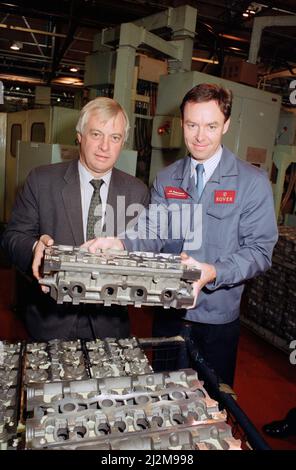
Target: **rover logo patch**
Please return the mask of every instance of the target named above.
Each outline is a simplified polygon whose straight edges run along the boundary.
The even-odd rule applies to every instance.
[[[217,190],[215,191],[214,200],[215,204],[233,204],[235,201],[236,191],[232,190]]]
[[[172,198],[177,199],[188,199],[189,197],[188,193],[186,193],[182,188],[176,187],[172,187],[168,186],[164,188],[164,191],[166,199]]]

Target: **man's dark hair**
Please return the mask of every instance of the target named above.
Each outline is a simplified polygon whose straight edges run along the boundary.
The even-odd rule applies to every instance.
[[[232,103],[232,93],[231,91],[216,84],[208,84],[204,83],[196,86],[191,89],[184,97],[180,107],[182,120],[184,117],[184,109],[187,102],[199,103],[204,102],[212,101],[212,100],[216,101],[220,109],[224,116],[226,122],[229,118],[231,113]]]

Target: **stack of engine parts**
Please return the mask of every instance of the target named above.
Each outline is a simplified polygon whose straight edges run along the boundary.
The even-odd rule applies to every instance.
[[[273,344],[286,352],[290,352],[289,346],[292,340],[296,339],[296,292],[295,288],[296,282],[296,227],[279,226],[279,239],[274,250],[272,264],[272,268],[262,275],[248,282],[245,293],[246,307],[241,318],[244,323],[257,333]]]
[[[154,373],[137,338],[116,339],[108,338],[89,342],[53,340],[47,343],[8,344],[1,342],[1,424],[0,445],[2,449],[39,449],[154,450],[241,450],[241,441],[233,437],[231,428],[226,422],[227,416],[225,411],[220,411],[216,400],[212,400],[193,369]]]
[[[81,341],[69,341],[53,340],[46,343],[28,343],[26,346],[26,359],[25,376],[24,380],[26,385],[33,383],[54,382],[64,380],[79,380],[89,378],[89,374],[82,349]]]
[[[43,263],[43,275],[39,282],[43,285],[50,288],[50,295],[57,303],[70,302],[74,304],[85,303],[103,303],[106,307],[114,304],[125,305],[134,305],[135,307],[160,305],[166,308],[172,307],[177,309],[191,307],[194,301],[193,281],[200,278],[201,271],[194,266],[190,267],[183,265],[179,256],[168,254],[159,255],[147,252],[105,251],[98,250],[95,255],[77,247],[62,245],[46,248]]]
[[[18,413],[19,409],[20,385],[21,381],[22,353],[22,347],[21,343],[11,344],[1,341],[0,344],[0,450],[11,449],[16,448],[18,443],[17,438],[17,429],[19,417]]]
[[[27,385],[31,383],[45,383],[66,380],[80,380],[92,378],[114,377],[137,374],[143,374],[152,372],[152,369],[145,354],[141,350],[137,339],[133,337],[119,340],[108,338],[104,340],[97,339],[94,341],[85,342],[80,340],[72,341],[53,340],[46,343],[28,343],[25,348],[26,352],[26,361],[24,382]]]
[[[146,356],[139,346],[139,344],[136,338],[128,338],[116,340],[112,339],[102,340],[98,339],[94,341],[86,342],[86,347],[90,372],[90,376],[95,378],[112,377],[136,375],[153,372]]]

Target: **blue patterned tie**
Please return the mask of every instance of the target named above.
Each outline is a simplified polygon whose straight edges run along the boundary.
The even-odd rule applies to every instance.
[[[86,240],[89,240],[99,236],[101,232],[102,228],[101,226],[102,222],[102,208],[100,192],[101,185],[105,182],[101,179],[94,179],[90,181],[90,183],[94,189],[91,200],[88,214],[87,227]]]
[[[196,184],[198,199],[199,200],[201,196],[204,186],[203,178],[204,166],[203,164],[197,164],[196,166],[197,180]]]

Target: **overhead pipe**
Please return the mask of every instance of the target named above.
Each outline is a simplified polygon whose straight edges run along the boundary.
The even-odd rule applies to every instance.
[[[267,17],[255,17],[254,20],[249,53],[248,63],[256,64],[260,46],[262,32],[266,27],[279,26],[296,26],[296,16],[271,16]]]
[[[283,70],[279,72],[268,73],[264,75],[263,76],[264,79],[268,79],[268,80],[276,78],[279,78],[296,77],[296,67],[289,69]]]
[[[68,36],[65,34],[52,32],[35,29],[22,27],[4,24],[0,23],[0,28],[17,31],[25,32],[30,33],[34,33],[42,35],[56,37],[65,38]],[[93,42],[92,39],[88,39],[76,36],[75,35],[73,39],[86,42]]]

